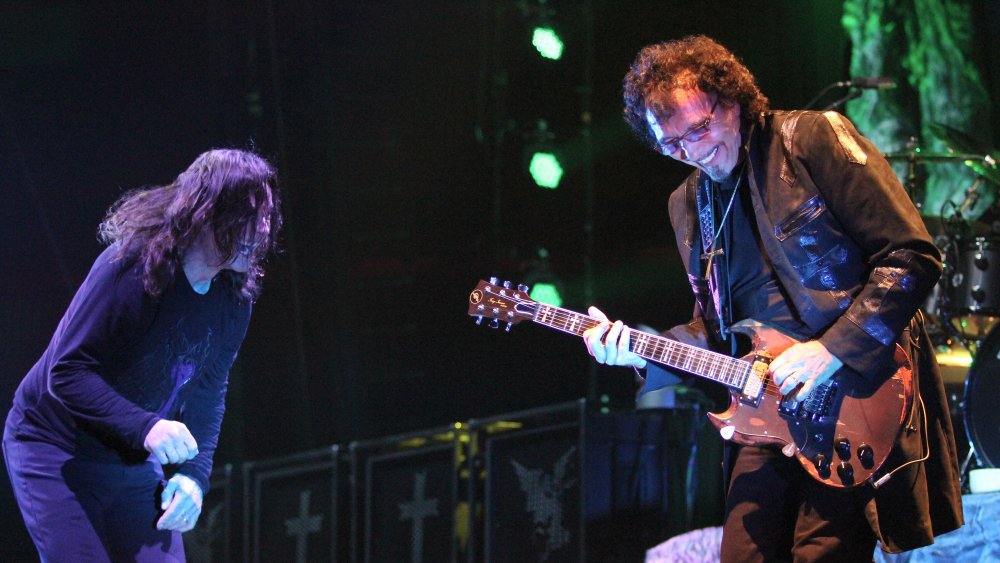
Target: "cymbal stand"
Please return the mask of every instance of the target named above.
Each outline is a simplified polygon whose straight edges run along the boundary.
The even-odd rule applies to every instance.
[[[938,301],[936,314],[942,320],[941,324],[949,335],[974,357],[978,347],[976,340],[970,339],[968,335],[958,329],[955,325],[954,320],[960,317],[952,306],[951,300],[952,278],[954,271],[954,265],[959,257],[958,246],[958,241],[961,237],[948,231],[946,226],[947,243],[943,252],[944,256],[944,266],[941,278],[943,285]]]
[[[975,444],[967,438],[969,446],[969,450],[960,468],[960,487],[964,489],[966,487],[968,479],[968,474],[974,463],[974,467],[983,467],[983,464],[975,450]],[[962,408],[964,415],[964,405]]]
[[[906,149],[908,153],[907,164],[907,172],[905,184],[906,191],[918,211],[922,209],[923,203],[918,200],[917,152],[918,142],[918,138],[912,135],[907,142]]]

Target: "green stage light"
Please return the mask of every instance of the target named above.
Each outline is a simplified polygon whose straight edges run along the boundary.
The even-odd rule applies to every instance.
[[[535,301],[556,307],[560,307],[563,302],[560,294],[556,285],[549,283],[535,283],[530,293],[530,297]]]
[[[535,27],[533,31],[532,43],[542,57],[554,60],[559,60],[562,55],[564,47],[563,42],[557,33],[550,27]]]
[[[545,152],[536,152],[532,155],[529,167],[529,171],[536,184],[542,187],[551,189],[555,189],[558,185],[564,172],[562,167],[557,157],[553,153]]]

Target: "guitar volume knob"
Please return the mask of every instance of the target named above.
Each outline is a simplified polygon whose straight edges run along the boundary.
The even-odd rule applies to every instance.
[[[863,443],[858,447],[857,454],[858,458],[863,467],[870,470],[874,465],[874,452],[871,446]]]
[[[834,448],[838,456],[841,460],[846,461],[851,458],[851,447],[850,440],[844,436],[836,440]]]
[[[820,476],[825,479],[830,476],[830,462],[828,458],[823,454],[819,454],[813,458],[813,462]]]
[[[838,475],[840,478],[842,484],[849,486],[854,484],[854,471],[852,465],[846,462],[841,462],[837,469]]]

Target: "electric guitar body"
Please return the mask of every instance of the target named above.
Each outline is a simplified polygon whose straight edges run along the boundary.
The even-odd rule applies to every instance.
[[[725,412],[707,414],[724,438],[742,445],[778,445],[786,455],[794,455],[813,478],[832,486],[850,487],[874,477],[894,445],[911,410],[913,400],[912,373],[909,361],[901,347],[895,349],[896,372],[885,381],[872,381],[846,368],[839,370],[830,380],[803,399],[783,397],[767,373],[767,365],[771,359],[798,342],[777,330],[752,320],[735,324],[733,330],[750,336],[755,351],[743,359],[750,362],[755,373],[749,380],[761,382],[761,391],[755,395],[756,383],[751,383],[751,389],[730,390],[730,406]]]

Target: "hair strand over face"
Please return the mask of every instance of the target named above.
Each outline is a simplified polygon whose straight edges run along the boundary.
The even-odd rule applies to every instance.
[[[265,233],[263,240],[255,240],[256,246],[249,258],[249,268],[245,274],[226,270],[219,275],[230,291],[250,300],[259,294],[264,258],[275,246],[282,223],[276,170],[264,159],[253,153],[236,149],[214,149],[199,155],[191,165],[168,185],[130,191],[112,205],[99,228],[100,241],[117,246],[116,260],[136,260],[143,264],[143,285],[150,295],[158,296],[172,281],[185,253],[203,232],[210,232],[224,264],[236,256],[237,248],[250,234]]]

